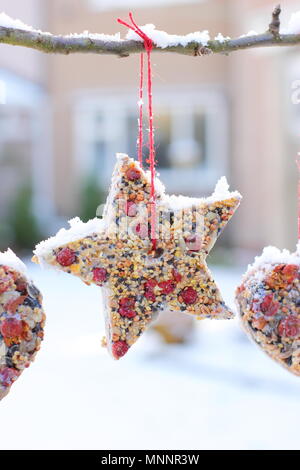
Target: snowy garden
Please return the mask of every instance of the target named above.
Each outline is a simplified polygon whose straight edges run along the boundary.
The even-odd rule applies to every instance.
[[[179,19],[185,6],[188,32],[193,30],[194,7],[206,13],[207,29],[183,34],[169,33],[151,23],[139,26],[134,14],[116,16],[111,2],[78,2],[72,13],[52,1],[46,22],[39,28],[36,1],[32,1],[22,21],[0,11],[0,257],[0,399],[2,428],[0,449],[74,449],[123,450],[299,449],[296,425],[300,412],[299,398],[300,388],[300,187],[295,159],[300,171],[299,133],[300,121],[295,109],[300,64],[297,55],[300,39],[300,12],[286,12],[281,26],[281,6],[276,6],[266,19],[265,10],[256,11],[241,2],[227,2],[215,23],[208,2],[165,0],[157,7],[157,19],[168,20],[170,3]],[[103,21],[98,32],[76,32],[81,18],[93,28],[95,17]],[[106,11],[124,31],[106,34]],[[243,34],[236,34],[238,16],[247,15]],[[109,60],[121,57],[120,68]],[[72,33],[64,32],[70,21]],[[146,2],[137,10],[143,15]],[[70,218],[70,228],[61,230]],[[242,55],[254,62],[243,62]],[[96,60],[104,66],[94,68]],[[135,53],[139,61],[130,60]]]
[[[199,321],[191,343],[183,345],[167,345],[153,332],[147,332],[121,362],[113,362],[101,345],[101,337],[104,331],[99,290],[96,286],[88,287],[73,277],[33,267],[31,274],[44,294],[47,314],[46,336],[36,361],[22,376],[1,404],[2,419],[5,424],[5,432],[1,436],[1,448],[49,449],[53,448],[112,449],[290,449],[297,448],[299,444],[296,428],[300,410],[299,401],[300,385],[297,377],[290,374],[270,359],[251,342],[240,328],[237,320],[215,322]],[[233,305],[233,291],[240,279],[241,271],[214,268],[213,272],[229,304]],[[20,432],[15,434],[16,422],[20,423]],[[280,432],[273,431],[280,425]]]

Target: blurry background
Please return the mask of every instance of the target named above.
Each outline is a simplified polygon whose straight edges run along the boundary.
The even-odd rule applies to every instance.
[[[300,78],[299,48],[264,49],[238,52],[226,57],[220,55],[198,58],[162,53],[154,54],[154,89],[157,156],[161,177],[169,192],[195,195],[210,194],[219,176],[226,174],[232,188],[240,190],[244,197],[241,207],[217,246],[228,245],[231,250],[230,259],[239,262],[249,261],[266,243],[293,249],[296,239],[296,181],[295,158],[298,148],[299,106],[292,103],[292,83]],[[52,234],[67,218],[80,214],[85,218],[95,216],[95,206],[107,191],[117,151],[136,155],[137,119],[138,55],[123,59],[110,56],[82,55],[47,55],[23,48],[1,45],[0,62],[1,105],[0,110],[0,192],[1,248],[12,245],[19,249],[31,247],[42,231],[44,235]],[[116,33],[122,28],[116,21],[117,16],[126,17],[130,7],[141,25],[151,21],[160,29],[180,34],[208,28],[211,38],[218,34],[238,36],[251,30],[264,31],[269,24],[274,1],[194,0],[127,1],[123,0],[0,0],[0,9],[34,27],[62,34],[81,31]],[[282,1],[282,24],[287,23],[291,13],[299,8],[299,1]],[[29,233],[20,233],[25,224]]]
[[[6,435],[0,438],[2,447],[36,447],[167,448],[264,448],[297,447],[299,441],[292,425],[300,416],[298,379],[290,376],[256,349],[239,330],[235,322],[201,322],[201,328],[194,328],[194,338],[184,346],[159,346],[151,333],[136,346],[128,357],[115,366],[103,352],[99,358],[100,330],[98,289],[87,288],[68,276],[59,277],[31,268],[43,291],[48,317],[48,328],[45,344],[35,365],[25,373],[1,406],[1,418],[5,423]],[[299,47],[234,52],[227,57],[219,55],[199,58],[163,53],[153,54],[156,140],[159,172],[168,192],[198,196],[210,194],[218,178],[225,173],[232,189],[238,189],[244,196],[241,206],[214,249],[209,262],[218,264],[214,271],[229,303],[233,304],[233,292],[247,263],[268,243],[294,250],[297,234],[297,175],[295,159],[300,146],[300,105],[292,102],[293,84],[300,79]],[[85,220],[94,216],[97,205],[105,199],[117,151],[136,155],[138,71],[139,55],[121,59],[112,56],[82,55],[47,55],[23,48],[0,45],[0,249],[11,247],[24,256],[40,238],[53,234],[69,218],[79,215]],[[61,34],[86,30],[111,34],[121,30],[116,17],[126,18],[131,8],[139,24],[154,23],[158,29],[179,34],[208,29],[213,39],[218,33],[235,37],[253,30],[264,32],[270,23],[274,0],[0,0],[0,10],[36,28]],[[30,432],[12,440],[12,409],[30,426]],[[42,424],[31,423],[30,409],[24,408],[24,399],[37,402],[44,416]],[[300,1],[283,0],[282,25],[286,24],[292,12],[300,9]],[[129,396],[139,407],[137,422],[128,415]],[[116,434],[113,423],[119,420],[129,428]],[[278,434],[278,412],[284,431]]]

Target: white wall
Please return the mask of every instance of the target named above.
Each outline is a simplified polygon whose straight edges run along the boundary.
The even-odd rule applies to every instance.
[[[24,77],[37,82],[42,82],[45,77],[45,71],[43,66],[45,63],[45,57],[40,52],[15,46],[0,44],[0,68],[5,68]],[[33,26],[38,29],[45,29],[45,24],[43,16],[43,9],[47,6],[47,2],[44,0],[0,0],[0,12],[4,12],[13,18],[18,18],[25,23]]]

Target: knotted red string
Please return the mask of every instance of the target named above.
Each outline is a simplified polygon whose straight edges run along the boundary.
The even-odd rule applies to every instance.
[[[151,52],[153,48],[153,42],[138,26],[134,21],[132,13],[130,11],[129,15],[132,25],[129,24],[119,18],[116,21],[132,30],[142,38],[144,42],[144,46],[147,54],[147,77],[148,99],[149,134],[149,159],[151,179],[150,199],[151,209],[151,233],[152,249],[156,250],[156,214],[155,191],[155,160],[154,139],[153,116],[152,91],[152,77],[151,56]],[[141,53],[140,64],[140,106],[139,127],[138,150],[138,159],[142,165],[143,130],[142,124],[143,114],[142,106],[143,88],[143,53]]]

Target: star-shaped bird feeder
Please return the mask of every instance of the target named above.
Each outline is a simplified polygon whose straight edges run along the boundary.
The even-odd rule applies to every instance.
[[[34,260],[42,265],[49,265],[79,277],[87,284],[95,284],[102,287],[106,328],[106,346],[115,359],[122,358],[162,310],[177,311],[192,315],[200,319],[230,319],[233,315],[224,302],[217,286],[206,264],[206,258],[219,235],[239,205],[241,197],[238,192],[229,192],[225,177],[220,179],[212,196],[200,199],[166,195],[162,183],[156,178],[155,185],[155,245],[153,241],[152,219],[150,207],[153,203],[150,199],[151,185],[150,174],[142,169],[139,163],[123,154],[119,154],[102,219],[96,218],[84,224],[77,218],[70,221],[71,228],[60,230],[56,236],[40,243],[35,250]]]

